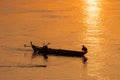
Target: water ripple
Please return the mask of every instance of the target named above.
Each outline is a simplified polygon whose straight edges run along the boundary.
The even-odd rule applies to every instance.
[[[40,67],[47,67],[47,65],[19,65],[15,66],[7,65],[0,65],[0,67],[14,67],[23,68],[27,68]]]

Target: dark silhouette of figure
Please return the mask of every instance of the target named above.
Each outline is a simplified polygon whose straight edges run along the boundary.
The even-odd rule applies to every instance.
[[[31,43],[33,42],[30,42],[32,48],[34,52],[34,53],[38,53],[38,52],[40,48],[39,46],[36,46]]]
[[[88,51],[88,50],[83,44],[82,46],[82,50],[84,53],[85,55]],[[83,54],[82,59],[83,63],[86,63],[87,59]]]
[[[87,48],[83,45],[82,46],[82,51],[86,53],[88,52]]]

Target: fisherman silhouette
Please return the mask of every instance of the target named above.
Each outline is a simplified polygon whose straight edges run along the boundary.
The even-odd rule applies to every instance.
[[[88,52],[87,48],[83,45],[82,46],[82,51],[86,53]]]
[[[38,49],[37,46],[33,45],[32,42],[30,42],[32,49],[33,47],[34,53],[37,53]]]

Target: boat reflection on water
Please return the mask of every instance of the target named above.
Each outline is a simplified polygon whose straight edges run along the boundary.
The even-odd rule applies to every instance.
[[[85,64],[87,61],[89,59],[85,56],[82,57],[82,62]]]
[[[32,59],[37,58],[35,57],[43,56],[44,60],[47,61],[48,59],[48,55],[44,55],[36,53],[33,52],[31,58]]]

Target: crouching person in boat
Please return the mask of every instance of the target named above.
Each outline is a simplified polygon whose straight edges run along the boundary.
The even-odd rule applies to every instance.
[[[82,50],[84,53],[85,55],[88,51],[88,50],[83,44],[82,46]]]
[[[83,44],[82,46],[82,50],[84,53],[84,55],[83,54],[82,59],[83,63],[86,63],[87,59],[88,61],[87,57],[84,56],[88,51],[87,46],[86,48]]]

